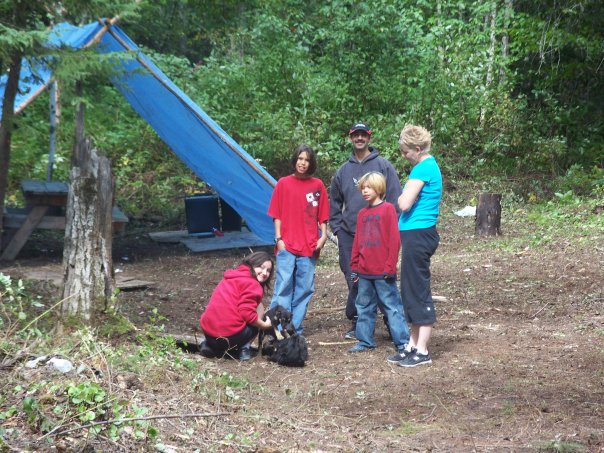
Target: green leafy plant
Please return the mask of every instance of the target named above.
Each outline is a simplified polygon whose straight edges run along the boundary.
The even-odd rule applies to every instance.
[[[70,384],[67,388],[67,394],[72,404],[76,407],[80,420],[84,422],[89,422],[106,413],[105,405],[106,399],[106,392],[96,383],[86,381],[78,384]]]
[[[50,313],[54,307],[47,309],[46,306],[40,302],[40,297],[34,297],[26,287],[22,279],[14,281],[11,277],[0,272],[0,329],[3,333],[4,340],[1,347],[11,349],[17,346],[14,341],[7,341],[11,336],[16,335],[20,338],[28,338],[32,336],[40,338],[45,336],[38,326],[38,321]],[[38,314],[41,308],[46,310]]]
[[[0,327],[11,321],[12,318],[22,322],[26,320],[27,316],[24,309],[24,303],[26,299],[25,289],[22,280],[18,279],[15,283],[10,276],[0,273],[0,303],[3,308],[3,316],[0,316]]]

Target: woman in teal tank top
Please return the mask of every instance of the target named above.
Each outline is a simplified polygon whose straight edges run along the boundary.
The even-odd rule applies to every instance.
[[[401,155],[413,165],[409,178],[398,200],[398,206],[402,212],[399,219],[399,228],[402,247],[401,270],[401,295],[405,312],[410,328],[410,342],[397,364],[406,368],[431,363],[431,357],[428,351],[428,346],[436,316],[430,285],[430,261],[439,244],[439,236],[436,228],[442,191],[442,176],[435,158],[430,154],[431,140],[431,133],[421,126],[407,125],[402,130],[399,141]]]

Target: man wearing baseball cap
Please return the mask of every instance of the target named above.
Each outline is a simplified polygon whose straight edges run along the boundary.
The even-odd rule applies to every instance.
[[[338,169],[332,181],[330,191],[330,226],[333,233],[338,238],[339,258],[340,267],[345,276],[349,291],[346,306],[346,317],[352,321],[351,329],[345,334],[345,338],[355,338],[356,318],[356,308],[355,303],[358,290],[356,285],[351,282],[350,275],[350,262],[358,212],[367,205],[365,201],[357,187],[358,180],[368,172],[375,171],[382,173],[385,177],[387,183],[385,200],[393,204],[398,209],[397,201],[401,191],[400,181],[395,169],[389,161],[379,155],[379,151],[369,145],[372,134],[370,127],[365,123],[358,122],[352,125],[349,131],[349,138],[353,148],[353,152],[346,162]]]

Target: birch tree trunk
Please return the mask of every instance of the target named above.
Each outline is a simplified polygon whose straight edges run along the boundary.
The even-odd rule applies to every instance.
[[[72,158],[72,165],[66,217],[65,242],[63,259],[64,283],[62,317],[77,318],[89,323],[94,313],[105,310],[114,290],[112,259],[112,218],[113,180],[109,161],[106,157],[98,155],[84,135],[84,107],[81,103],[78,108],[76,123],[76,141]]]
[[[506,75],[505,68],[508,64],[509,50],[509,31],[510,21],[511,15],[513,11],[513,0],[504,0],[504,19],[502,39],[502,46],[501,53],[503,64],[500,69],[500,83],[505,82],[507,77]]]
[[[494,76],[493,74],[495,62],[496,40],[496,23],[497,7],[496,2],[493,1],[492,10],[485,18],[485,26],[488,26],[490,31],[490,43],[488,51],[487,72],[483,97],[485,104],[487,100],[489,91],[493,83]],[[480,110],[480,124],[483,128],[485,124],[487,110],[484,103]]]

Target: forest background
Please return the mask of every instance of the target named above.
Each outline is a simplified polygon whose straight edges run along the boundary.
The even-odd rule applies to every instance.
[[[100,152],[109,155],[116,178],[116,201],[131,219],[125,234],[114,241],[116,274],[153,283],[149,289],[116,292],[94,328],[75,325],[68,335],[57,335],[59,295],[48,274],[59,269],[65,242],[62,232],[29,240],[17,262],[0,264],[0,451],[223,451],[503,451],[602,452],[604,297],[603,293],[604,175],[604,3],[600,0],[431,0],[320,1],[233,0],[0,0],[0,75],[17,66],[22,56],[52,56],[61,93],[54,180],[69,180],[76,106],[86,103],[86,132]],[[352,151],[347,133],[352,122],[367,121],[374,131],[373,142],[404,177],[410,169],[398,154],[398,134],[406,123],[422,124],[433,132],[433,149],[447,181],[439,230],[442,240],[432,265],[434,292],[449,300],[439,305],[439,330],[433,341],[435,364],[414,375],[395,370],[384,359],[388,336],[377,335],[381,348],[358,359],[344,352],[349,346],[338,341],[350,326],[342,312],[348,290],[339,270],[336,246],[327,247],[318,266],[317,288],[306,328],[312,356],[306,368],[287,370],[255,357],[250,366],[227,360],[209,360],[182,350],[170,333],[198,333],[198,317],[223,271],[239,262],[244,249],[197,255],[172,244],[157,244],[140,232],[185,224],[183,198],[208,188],[181,162],[110,84],[112,61],[91,51],[52,50],[44,46],[51,26],[65,20],[78,25],[118,15],[120,28],[190,97],[277,179],[287,173],[290,150],[303,142],[319,151],[319,175],[326,184]],[[43,94],[13,121],[0,124],[0,194],[8,181],[7,206],[21,206],[20,180],[46,178],[49,152],[49,94]],[[474,238],[472,221],[452,214],[482,191],[503,193],[503,235],[482,240]],[[77,363],[77,371],[65,376],[37,363],[52,356]],[[34,368],[24,365],[36,356]]]
[[[604,3],[595,0],[545,1],[378,0],[370,2],[336,1],[234,1],[165,0],[152,2],[119,2],[137,8],[118,23],[155,63],[276,178],[287,174],[287,160],[294,146],[307,142],[319,152],[319,175],[328,186],[332,175],[350,153],[347,130],[354,121],[368,122],[374,131],[373,144],[405,175],[406,165],[398,155],[398,131],[407,123],[421,124],[433,132],[434,150],[450,187],[463,186],[508,194],[508,200],[539,202],[558,194],[602,198],[604,189],[604,135],[602,110],[604,105]],[[110,157],[115,172],[118,204],[133,218],[154,218],[169,223],[184,221],[184,196],[204,191],[206,185],[184,166],[111,85],[104,70],[86,75],[87,133],[99,149]],[[19,182],[23,179],[45,179],[48,159],[48,93],[15,118],[6,205],[20,205]],[[73,99],[64,85],[53,178],[67,181],[73,140]],[[67,59],[62,69],[63,75],[83,70],[74,64]],[[66,19],[84,24],[97,18],[83,14]],[[41,21],[33,27],[43,31],[46,25]]]

